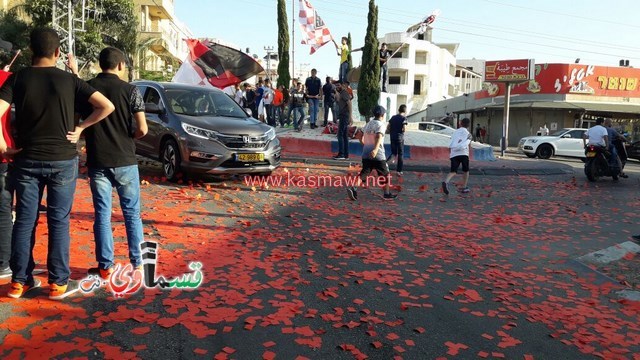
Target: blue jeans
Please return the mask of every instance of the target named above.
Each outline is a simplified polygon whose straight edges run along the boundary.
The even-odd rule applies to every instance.
[[[304,111],[302,107],[294,107],[290,109],[293,114],[293,124],[295,129],[301,129],[302,127],[302,123],[304,119]],[[296,119],[296,113],[300,114],[298,119]]]
[[[130,262],[135,267],[142,264],[140,245],[143,240],[143,228],[140,213],[140,185],[138,169],[137,165],[112,168],[89,168],[90,187],[92,193],[94,208],[94,230],[96,259],[101,269],[108,269],[114,265],[114,244],[111,224],[112,206],[112,188],[115,187],[118,194],[126,228]]]
[[[326,126],[328,123],[328,119],[329,111],[331,111],[332,115],[333,122],[337,122],[336,111],[336,107],[334,103],[327,103],[325,100],[324,107],[324,125]]]
[[[317,117],[319,109],[319,99],[315,98],[311,98],[313,99],[308,99],[309,108],[310,124],[312,125],[316,125]]]
[[[348,66],[348,62],[346,61],[340,64],[339,73],[339,81],[344,82],[348,81],[347,80]]]
[[[69,251],[70,244],[69,223],[72,204],[76,187],[76,180],[78,173],[78,158],[70,160],[56,161],[43,161],[20,159],[14,163],[13,175],[17,201],[16,210],[16,220],[14,224],[12,237],[11,266],[13,273],[12,281],[24,284],[33,282],[32,272],[35,266],[32,250],[35,244],[35,236],[31,236],[35,231],[41,190],[46,187],[47,195],[48,251],[47,259],[48,283],[55,283],[59,285],[64,285],[68,282],[70,273],[69,264]]]
[[[9,185],[9,180],[7,176],[8,172],[8,163],[0,163],[0,270],[6,269],[10,266],[9,261],[11,253],[12,220],[12,216],[11,212],[12,208],[12,190]]]
[[[347,159],[349,156],[349,151],[348,147],[349,143],[348,133],[349,119],[349,114],[339,117],[339,122],[337,135],[338,139],[338,156],[343,156]]]

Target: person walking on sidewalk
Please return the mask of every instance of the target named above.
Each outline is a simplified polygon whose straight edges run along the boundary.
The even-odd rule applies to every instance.
[[[335,95],[336,87],[332,84],[331,77],[327,76],[325,85],[322,88],[323,101],[324,115],[324,121],[323,126],[326,127],[328,123],[329,110],[332,114],[332,119],[335,124],[337,120],[335,108]]]
[[[351,98],[346,88],[346,84],[342,82],[338,82],[336,89],[336,94],[338,109],[338,117],[339,121],[337,134],[338,140],[338,154],[333,158],[336,160],[345,160],[349,158],[349,150],[348,148],[349,144],[348,129],[352,122],[352,107]]]
[[[121,80],[125,76],[126,66],[126,59],[123,52],[113,47],[109,47],[102,50],[99,55],[99,63],[103,73],[87,82],[114,103],[116,110],[103,121],[88,129],[85,136],[86,142],[87,163],[94,208],[94,232],[97,267],[89,269],[89,274],[97,274],[107,280],[114,270],[114,244],[111,221],[112,211],[112,187],[116,189],[124,219],[129,253],[129,260],[134,270],[142,270],[142,261],[140,245],[143,240],[143,227],[140,215],[140,184],[134,139],[143,137],[147,132],[144,101],[137,87]],[[88,115],[92,109],[86,108],[81,111],[83,116]]]
[[[407,123],[406,112],[406,105],[402,104],[398,110],[398,114],[394,115],[389,121],[387,132],[390,134],[391,152],[386,162],[393,161],[393,156],[397,156],[397,164],[396,171],[399,176],[403,176],[403,161],[404,139],[404,134],[406,130]]]
[[[391,194],[390,189],[390,174],[385,155],[384,144],[384,140],[386,125],[383,119],[386,113],[386,109],[378,104],[373,111],[374,117],[363,129],[363,136],[360,141],[363,146],[362,155],[362,168],[357,180],[356,186],[346,189],[351,200],[357,200],[357,187],[361,186],[363,182],[367,183],[367,178],[375,169],[379,178],[384,178],[383,199],[393,199],[397,197],[397,194]]]
[[[36,240],[33,236],[37,222],[40,189],[46,188],[47,194],[48,253],[47,258],[49,298],[53,300],[63,299],[79,289],[77,283],[70,281],[69,257],[70,253],[70,214],[75,192],[78,169],[77,143],[83,131],[107,117],[114,109],[114,105],[103,95],[74,75],[56,68],[56,63],[60,56],[60,40],[56,31],[50,28],[37,28],[30,33],[30,46],[33,52],[32,65],[12,75],[0,89],[0,114],[8,110],[11,103],[15,104],[16,146],[20,151],[15,155],[12,176],[17,197],[16,216],[12,237],[11,268],[13,272],[12,283],[7,296],[19,299],[27,291],[40,284],[33,276],[34,265],[33,250]],[[80,124],[74,119],[75,110],[87,102],[92,105],[93,111]],[[11,153],[4,139],[0,135],[0,154]],[[74,70],[76,64],[70,53],[68,66]]]
[[[310,128],[313,129],[317,128],[317,119],[319,108],[319,103],[321,95],[322,85],[321,80],[317,76],[317,71],[315,68],[311,70],[311,76],[306,79],[305,84],[305,92],[309,106]]]
[[[458,169],[462,164],[463,176],[463,184],[461,192],[464,193],[469,193],[470,191],[468,187],[469,171],[469,150],[472,138],[472,136],[468,131],[471,121],[467,118],[463,118],[461,122],[461,127],[456,130],[452,135],[449,147],[450,149],[450,171],[442,183],[442,189],[445,194],[449,194],[449,182],[456,174]]]

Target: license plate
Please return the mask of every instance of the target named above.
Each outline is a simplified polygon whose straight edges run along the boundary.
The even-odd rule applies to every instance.
[[[586,157],[594,157],[596,156],[596,152],[587,152]]]
[[[236,160],[242,162],[260,162],[264,161],[264,154],[260,153],[256,153],[258,154],[236,154]]]

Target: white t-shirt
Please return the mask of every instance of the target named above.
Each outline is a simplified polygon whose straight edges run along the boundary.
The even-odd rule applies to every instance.
[[[597,145],[604,146],[606,145],[604,139],[605,136],[608,136],[608,132],[607,132],[606,128],[600,125],[596,125],[596,126],[591,127],[587,132],[588,143]]]
[[[274,93],[272,89],[265,86],[264,88],[263,86],[264,91],[262,99],[264,104],[265,105],[269,105],[272,103],[274,95]]]
[[[236,103],[241,104],[242,99],[243,95],[243,91],[239,89],[238,89],[235,94],[235,99]]]
[[[453,158],[457,156],[469,156],[469,145],[471,142],[472,137],[466,128],[460,127],[452,134],[451,138],[451,142],[449,146],[451,150],[450,151],[450,158]]]

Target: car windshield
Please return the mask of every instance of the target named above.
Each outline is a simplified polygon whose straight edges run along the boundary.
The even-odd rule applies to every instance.
[[[167,89],[166,93],[171,109],[177,114],[193,116],[222,116],[243,119],[247,118],[247,114],[244,111],[236,102],[223,92],[204,89],[200,90],[186,89]]]
[[[550,135],[550,136],[554,136],[558,137],[562,135],[568,131],[570,129],[565,129],[567,128],[563,129],[562,129],[551,134]]]

